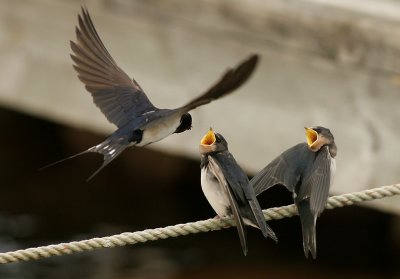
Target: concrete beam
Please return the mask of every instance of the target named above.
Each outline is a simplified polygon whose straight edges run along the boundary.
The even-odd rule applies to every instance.
[[[400,71],[400,2],[367,0],[347,1],[290,0],[210,1],[136,1],[120,0],[116,1],[86,1],[99,33],[111,53],[122,68],[139,82],[155,105],[168,108],[180,105],[207,89],[228,66],[234,65],[250,53],[260,53],[263,60],[251,81],[233,95],[196,110],[193,114],[193,131],[171,137],[149,147],[198,159],[197,144],[210,125],[227,138],[232,152],[243,167],[251,173],[255,173],[286,148],[304,140],[303,125],[322,125],[331,128],[338,144],[337,175],[332,192],[339,193],[354,191],[400,181],[400,147],[398,143],[400,136]],[[77,78],[71,66],[69,40],[74,39],[74,28],[80,2],[39,0],[23,1],[3,0],[0,12],[0,101],[2,105],[69,125],[106,133],[114,130],[93,104],[89,94]],[[399,198],[393,198],[373,203],[378,207],[400,213]]]

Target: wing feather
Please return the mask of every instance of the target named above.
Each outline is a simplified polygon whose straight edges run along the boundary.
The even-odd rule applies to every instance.
[[[73,53],[71,57],[74,63],[73,67],[77,71],[79,79],[84,83],[86,88],[92,95],[95,104],[99,108],[109,121],[119,127],[123,126],[133,119],[148,111],[156,109],[136,81],[130,78],[116,63],[102,42],[96,30],[89,14],[86,8],[82,7],[81,14],[78,15],[78,25],[76,28],[76,42],[71,41],[71,49]]]
[[[245,225],[239,209],[238,202],[237,204],[235,193],[234,194],[230,185],[226,179],[222,170],[219,165],[213,157],[209,156],[209,163],[210,169],[219,182],[219,183],[225,190],[228,195],[234,219],[237,229],[243,252],[246,256],[248,249]]]
[[[232,69],[228,69],[226,73],[222,77],[222,78],[208,90],[204,93],[191,101],[187,104],[180,108],[180,110],[187,111],[191,110],[199,106],[209,103],[230,93],[237,89],[247,81],[254,71],[259,60],[259,56],[255,54],[250,56],[249,58],[242,62],[236,67]]]
[[[276,235],[266,222],[260,205],[259,204],[253,189],[250,185],[247,175],[240,167],[230,152],[216,153],[213,160],[217,165],[224,165],[220,169],[232,194],[238,202],[241,213],[244,217],[253,223],[253,225],[259,228],[265,237],[269,236],[276,241],[277,241]]]
[[[282,185],[286,187],[289,191],[294,192],[296,186],[300,179],[301,174],[303,167],[301,163],[310,152],[307,147],[307,143],[301,143],[287,150],[280,155],[271,162],[251,179],[250,184],[254,188],[256,196],[267,190],[271,187],[277,185]]]
[[[309,196],[310,200],[310,208],[313,213],[317,214],[321,213],[324,209],[329,195],[329,191],[331,183],[331,178],[332,174],[331,172],[332,160],[335,160],[329,155],[329,150],[327,146],[321,148],[317,155],[310,173],[309,177],[305,177],[304,187],[301,187],[301,190],[298,195],[298,199],[302,199]]]

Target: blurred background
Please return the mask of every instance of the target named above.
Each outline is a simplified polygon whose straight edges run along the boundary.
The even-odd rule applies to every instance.
[[[38,0],[22,1],[0,0],[0,212],[0,252],[159,227],[214,217],[215,215],[201,191],[198,143],[210,126],[225,136],[232,153],[251,177],[285,149],[305,140],[303,126],[323,125],[331,129],[338,145],[337,174],[331,193],[338,194],[398,183],[400,179],[400,2],[384,0],[296,0],[242,0],[198,1],[158,0],[138,1],[118,0],[86,1]],[[303,254],[299,217],[269,222],[281,241],[277,245],[252,228],[248,228],[249,254],[243,257],[236,229],[232,229],[37,261],[0,266],[0,278],[79,278],[98,279],[159,278],[292,278],[400,278],[400,198],[396,197],[323,212],[317,225],[318,260],[306,260]],[[262,58],[254,77],[233,95],[193,111],[193,130],[173,136],[146,148],[130,148],[87,184],[86,179],[103,162],[100,155],[88,154],[42,171],[44,165],[79,152],[99,143],[115,129],[97,109],[71,66],[69,40],[75,39],[74,30],[81,4],[86,5],[102,40],[121,68],[137,80],[156,106],[168,108],[178,107],[209,88],[228,67],[235,65],[252,53],[259,53]],[[259,197],[263,208],[293,203],[290,195],[284,188],[275,187]]]

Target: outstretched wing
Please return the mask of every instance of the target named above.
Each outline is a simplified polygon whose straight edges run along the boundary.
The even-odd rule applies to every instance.
[[[132,119],[148,111],[154,110],[155,108],[136,81],[130,79],[126,73],[118,66],[107,50],[99,37],[88,12],[86,8],[82,7],[81,15],[78,15],[78,25],[76,29],[77,42],[70,41],[73,53],[71,57],[75,64],[73,67],[78,73],[78,78],[84,83],[87,90],[92,94],[94,102],[99,108],[109,121],[119,127],[123,126]]]
[[[294,192],[296,185],[299,181],[301,173],[302,164],[300,163],[304,161],[304,157],[310,152],[307,147],[307,143],[301,143],[289,149],[284,152],[271,162],[251,179],[250,184],[254,189],[256,195],[258,195],[265,191],[271,187],[279,184],[285,186],[289,191]]]
[[[324,209],[329,195],[329,191],[332,180],[335,170],[335,160],[330,156],[328,146],[323,146],[318,153],[312,167],[309,172],[306,173],[304,179],[304,186],[300,187],[297,199],[301,200],[309,197],[310,201],[310,207],[311,211],[315,214],[321,213]]]
[[[211,102],[212,101],[222,97],[232,92],[238,88],[245,83],[255,70],[259,57],[258,55],[253,55],[249,57],[249,58],[242,62],[236,67],[228,70],[218,82],[214,85],[206,92],[200,96],[191,101],[179,109],[185,111],[189,111],[197,107]]]

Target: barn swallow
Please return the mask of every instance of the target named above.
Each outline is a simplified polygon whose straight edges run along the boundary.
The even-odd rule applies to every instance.
[[[199,150],[201,157],[201,183],[203,192],[212,207],[219,217],[225,217],[233,215],[234,219],[239,235],[243,252],[246,256],[248,249],[246,235],[245,224],[253,226],[260,229],[266,238],[269,236],[277,242],[277,238],[272,230],[267,224],[253,189],[249,183],[248,177],[240,167],[228,149],[228,143],[221,134],[215,133],[211,128],[201,140]]]
[[[180,133],[191,129],[192,119],[189,111],[231,93],[242,85],[251,76],[258,62],[258,55],[253,55],[234,68],[227,70],[219,81],[212,86],[203,94],[193,99],[185,105],[175,109],[159,109],[153,105],[137,82],[129,77],[116,63],[102,42],[95,28],[87,9],[82,7],[81,15],[78,15],[78,25],[76,29],[76,42],[70,41],[72,52],[71,57],[74,63],[73,67],[77,71],[78,76],[92,96],[95,104],[110,122],[116,125],[118,129],[103,142],[82,152],[51,164],[46,167],[89,152],[95,152],[103,155],[103,164],[87,179],[89,180],[114,159],[129,146],[137,146],[141,147],[161,140],[174,133]]]
[[[275,185],[282,185],[292,192],[295,204],[296,204],[302,225],[303,239],[303,249],[307,259],[310,251],[314,260],[316,257],[316,223],[317,217],[321,214],[325,207],[327,202],[330,187],[332,183],[336,168],[335,158],[337,153],[337,148],[332,134],[329,129],[318,126],[317,127],[305,128],[307,143],[300,143],[285,151],[270,163],[253,178],[250,183],[254,188],[256,196]]]

